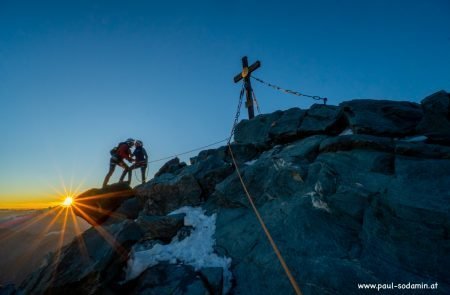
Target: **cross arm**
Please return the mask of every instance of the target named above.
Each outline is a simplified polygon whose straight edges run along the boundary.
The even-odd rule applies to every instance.
[[[248,68],[248,75],[260,67],[261,65],[260,61],[257,61],[254,63],[249,67]],[[243,77],[242,73],[240,73],[234,77],[234,82],[236,83],[240,81]]]

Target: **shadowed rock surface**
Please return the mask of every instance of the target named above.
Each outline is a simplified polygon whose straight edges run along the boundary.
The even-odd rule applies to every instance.
[[[360,294],[357,283],[439,283],[433,294],[450,294],[450,152],[445,130],[438,127],[449,124],[448,108],[450,98],[446,92],[440,92],[427,98],[420,104],[406,102],[371,100],[356,100],[343,103],[339,106],[325,106],[315,105],[308,110],[293,109],[260,115],[251,120],[243,120],[238,124],[232,149],[238,161],[241,174],[267,226],[304,294]],[[232,165],[228,147],[221,147],[200,152],[187,166],[173,160],[151,181],[134,189],[136,208],[142,208],[135,220],[112,220],[98,228],[108,232],[122,247],[119,255],[95,228],[83,234],[90,260],[82,262],[76,241],[65,247],[58,259],[54,258],[23,282],[20,289],[36,294],[84,292],[88,294],[220,294],[226,290],[233,294],[292,294],[292,288],[255,217]],[[227,286],[221,268],[195,267],[176,261],[163,261],[145,269],[140,275],[124,283],[126,263],[132,245],[152,249],[192,234],[182,215],[166,215],[181,206],[201,206],[208,214],[216,216],[214,253],[221,257],[231,257],[232,286]],[[430,292],[430,290],[408,290],[412,294]]]
[[[112,213],[123,203],[123,202],[133,197],[134,193],[128,184],[124,183],[118,183],[109,185],[101,189],[92,189],[85,192],[76,197],[74,201],[75,204],[74,209],[75,214],[86,220],[89,223],[94,226],[101,224],[110,217],[122,217]]]

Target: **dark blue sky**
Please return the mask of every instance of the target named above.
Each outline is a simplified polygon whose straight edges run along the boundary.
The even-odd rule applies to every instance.
[[[153,160],[223,139],[228,135],[233,119],[240,87],[232,82],[232,77],[240,71],[240,58],[247,54],[251,63],[259,58],[263,65],[254,75],[270,82],[306,93],[328,97],[331,104],[354,98],[371,98],[419,101],[429,94],[442,89],[450,90],[450,1],[169,1],[165,4],[160,1],[4,1],[0,3],[0,132],[4,141],[0,148],[0,205],[17,201],[38,202],[54,195],[53,187],[61,190],[63,182],[83,189],[100,185],[108,169],[109,149],[127,136],[142,139]],[[280,93],[254,82],[254,88],[263,112],[294,107],[308,108],[313,101]],[[162,163],[157,163],[149,169],[152,176]]]

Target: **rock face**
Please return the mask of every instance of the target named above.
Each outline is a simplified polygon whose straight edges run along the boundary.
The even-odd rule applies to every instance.
[[[421,105],[407,102],[364,100],[349,101],[337,106],[314,106],[308,110],[292,109],[259,116],[251,120],[244,120],[238,124],[231,149],[238,163],[241,175],[261,215],[304,294],[361,294],[358,284],[367,283],[422,284],[439,284],[434,294],[450,294],[450,153],[445,126],[450,123],[447,92],[440,92],[423,100]],[[176,160],[168,163],[153,180],[134,189],[135,197],[123,203],[115,212],[127,212],[133,219],[123,221],[110,219],[103,225],[83,233],[89,260],[83,261],[76,241],[64,248],[24,282],[19,289],[36,294],[60,293],[113,294],[239,294],[289,294],[293,291],[250,206],[231,162],[229,147],[203,151],[191,159],[191,165],[185,165]],[[131,251],[169,249],[161,246],[199,233],[189,228],[185,215],[167,214],[182,206],[201,206],[214,220],[214,257],[231,257],[232,282],[228,280],[223,269],[202,264],[189,265],[169,258],[143,269],[139,276],[126,281],[127,258]],[[416,286],[412,293],[430,292]]]
[[[423,117],[423,112],[419,104],[408,102],[382,101],[376,100],[365,100],[355,100],[341,103],[340,105],[344,111],[348,121],[354,133],[368,134],[380,136],[404,136],[413,134],[417,125]]]
[[[75,214],[83,218],[92,225],[96,226],[102,223],[109,218],[128,218],[123,214],[113,213],[124,201],[133,197],[134,193],[127,183],[117,183],[101,189],[92,189],[85,192],[76,197],[74,201],[74,210]]]
[[[430,138],[430,140],[436,143],[450,144],[450,94],[444,91],[440,91],[436,93],[427,97],[421,102],[424,115],[422,120],[417,127],[417,131],[425,135]]]

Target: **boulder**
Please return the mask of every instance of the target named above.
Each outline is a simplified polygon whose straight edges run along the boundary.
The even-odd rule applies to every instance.
[[[122,221],[125,219],[129,219],[133,220],[137,218],[140,212],[143,208],[136,196],[123,202],[109,217],[103,224],[106,225]]]
[[[271,139],[269,133],[270,129],[275,126],[277,120],[282,116],[283,112],[281,111],[277,111],[270,114],[261,114],[250,120],[243,120],[237,124],[234,134],[234,140],[236,143],[247,144],[254,144],[258,146],[266,147],[270,145]]]
[[[164,215],[180,207],[189,205],[192,206],[196,206],[200,204],[202,200],[202,190],[198,182],[194,176],[190,174],[176,176],[168,173],[165,173],[159,177],[145,184],[135,188],[136,194],[144,208],[143,212],[152,215]]]
[[[319,148],[321,143],[329,137],[323,135],[314,135],[285,145],[277,154],[280,157],[288,159],[290,158],[294,162],[296,158],[299,161],[308,161],[312,162],[317,156],[319,152]]]
[[[302,137],[318,134],[336,135],[343,131],[348,125],[348,124],[340,107],[320,104],[313,104],[310,109],[306,111],[306,115],[301,122],[297,132]]]
[[[116,215],[114,212],[122,203],[134,196],[134,192],[127,183],[118,183],[116,184],[109,185],[101,189],[91,189],[75,197],[73,206],[75,214],[86,220],[90,225],[96,226],[101,224],[110,217],[113,216],[117,219],[122,220],[124,217],[120,215]]]
[[[269,138],[274,141],[279,142],[288,142],[298,138],[298,129],[306,113],[307,112],[298,108],[292,108],[283,112],[279,118],[273,122],[269,129]]]
[[[223,160],[226,158],[228,151],[228,146],[226,145],[227,146],[222,146],[216,149],[210,149],[201,151],[197,156],[193,157],[190,158],[190,162],[192,166],[200,161],[206,160],[208,157],[213,156]]]
[[[122,294],[138,295],[139,294],[157,295],[164,294],[217,294],[215,293],[210,293],[200,277],[193,267],[182,265],[176,265],[162,263],[149,268],[136,279],[128,283],[122,290]]]
[[[422,159],[398,156],[396,160],[396,176],[373,202],[366,212],[364,217],[362,241],[363,245],[363,261],[379,276],[390,276],[399,281],[396,269],[402,269],[426,277],[434,277],[433,281],[439,282],[443,285],[439,292],[445,293],[445,285],[450,283],[450,271],[446,265],[450,265],[448,234],[450,227],[450,184],[447,179],[450,172],[450,160]]]
[[[200,269],[199,273],[210,294],[214,294],[221,295],[223,290],[223,268],[219,267],[208,267]]]
[[[165,243],[169,243],[172,239],[177,233],[184,225],[184,214],[178,214],[166,216],[153,216],[149,215],[141,214],[136,222],[143,231],[144,233],[143,240],[159,240]]]
[[[314,104],[309,110],[305,111],[295,107],[285,111],[278,111],[274,113],[266,115],[260,115],[251,120],[243,120],[236,126],[235,139],[236,143],[255,144],[265,150],[275,143],[285,143],[308,136],[316,134],[325,134],[334,135],[339,133],[346,128],[348,124],[340,108],[336,106],[331,106]]]
[[[395,143],[395,153],[399,155],[409,156],[422,158],[433,159],[431,158],[438,159],[450,159],[450,147],[434,144],[428,144],[421,142],[409,142],[399,141]]]
[[[188,167],[184,173],[193,175],[198,182],[201,188],[202,192],[202,198],[203,200],[207,199],[210,194],[214,191],[216,184],[220,183],[224,179],[234,171],[232,164],[225,161],[214,154],[213,154],[203,159]]]
[[[450,145],[450,94],[442,90],[425,98],[421,103],[424,113],[423,118],[417,127],[417,133],[426,135],[431,142]]]
[[[343,110],[353,132],[357,134],[365,134],[381,136],[407,136],[415,133],[417,124],[421,121],[423,114],[422,108],[417,104],[412,102],[380,100],[359,99],[341,103],[340,106]]]
[[[240,172],[249,192],[258,206],[275,199],[285,196],[290,196],[300,189],[303,184],[303,180],[305,176],[305,169],[300,163],[288,162],[284,157],[277,157],[276,153],[267,152],[272,156],[261,155],[261,157],[249,163],[240,166]],[[250,206],[239,179],[237,173],[233,173],[220,183],[216,185],[214,194],[210,197],[216,205],[227,208],[244,207]]]
[[[173,174],[186,166],[187,166],[186,163],[180,161],[178,157],[172,159],[167,162],[161,167],[157,173],[155,173],[155,177],[158,177],[165,173],[169,173]]]
[[[319,148],[320,152],[332,152],[349,150],[356,149],[365,149],[381,151],[390,152],[394,152],[394,145],[392,139],[382,137],[367,135],[356,134],[352,135],[346,135],[335,137],[331,137],[322,141]]]

